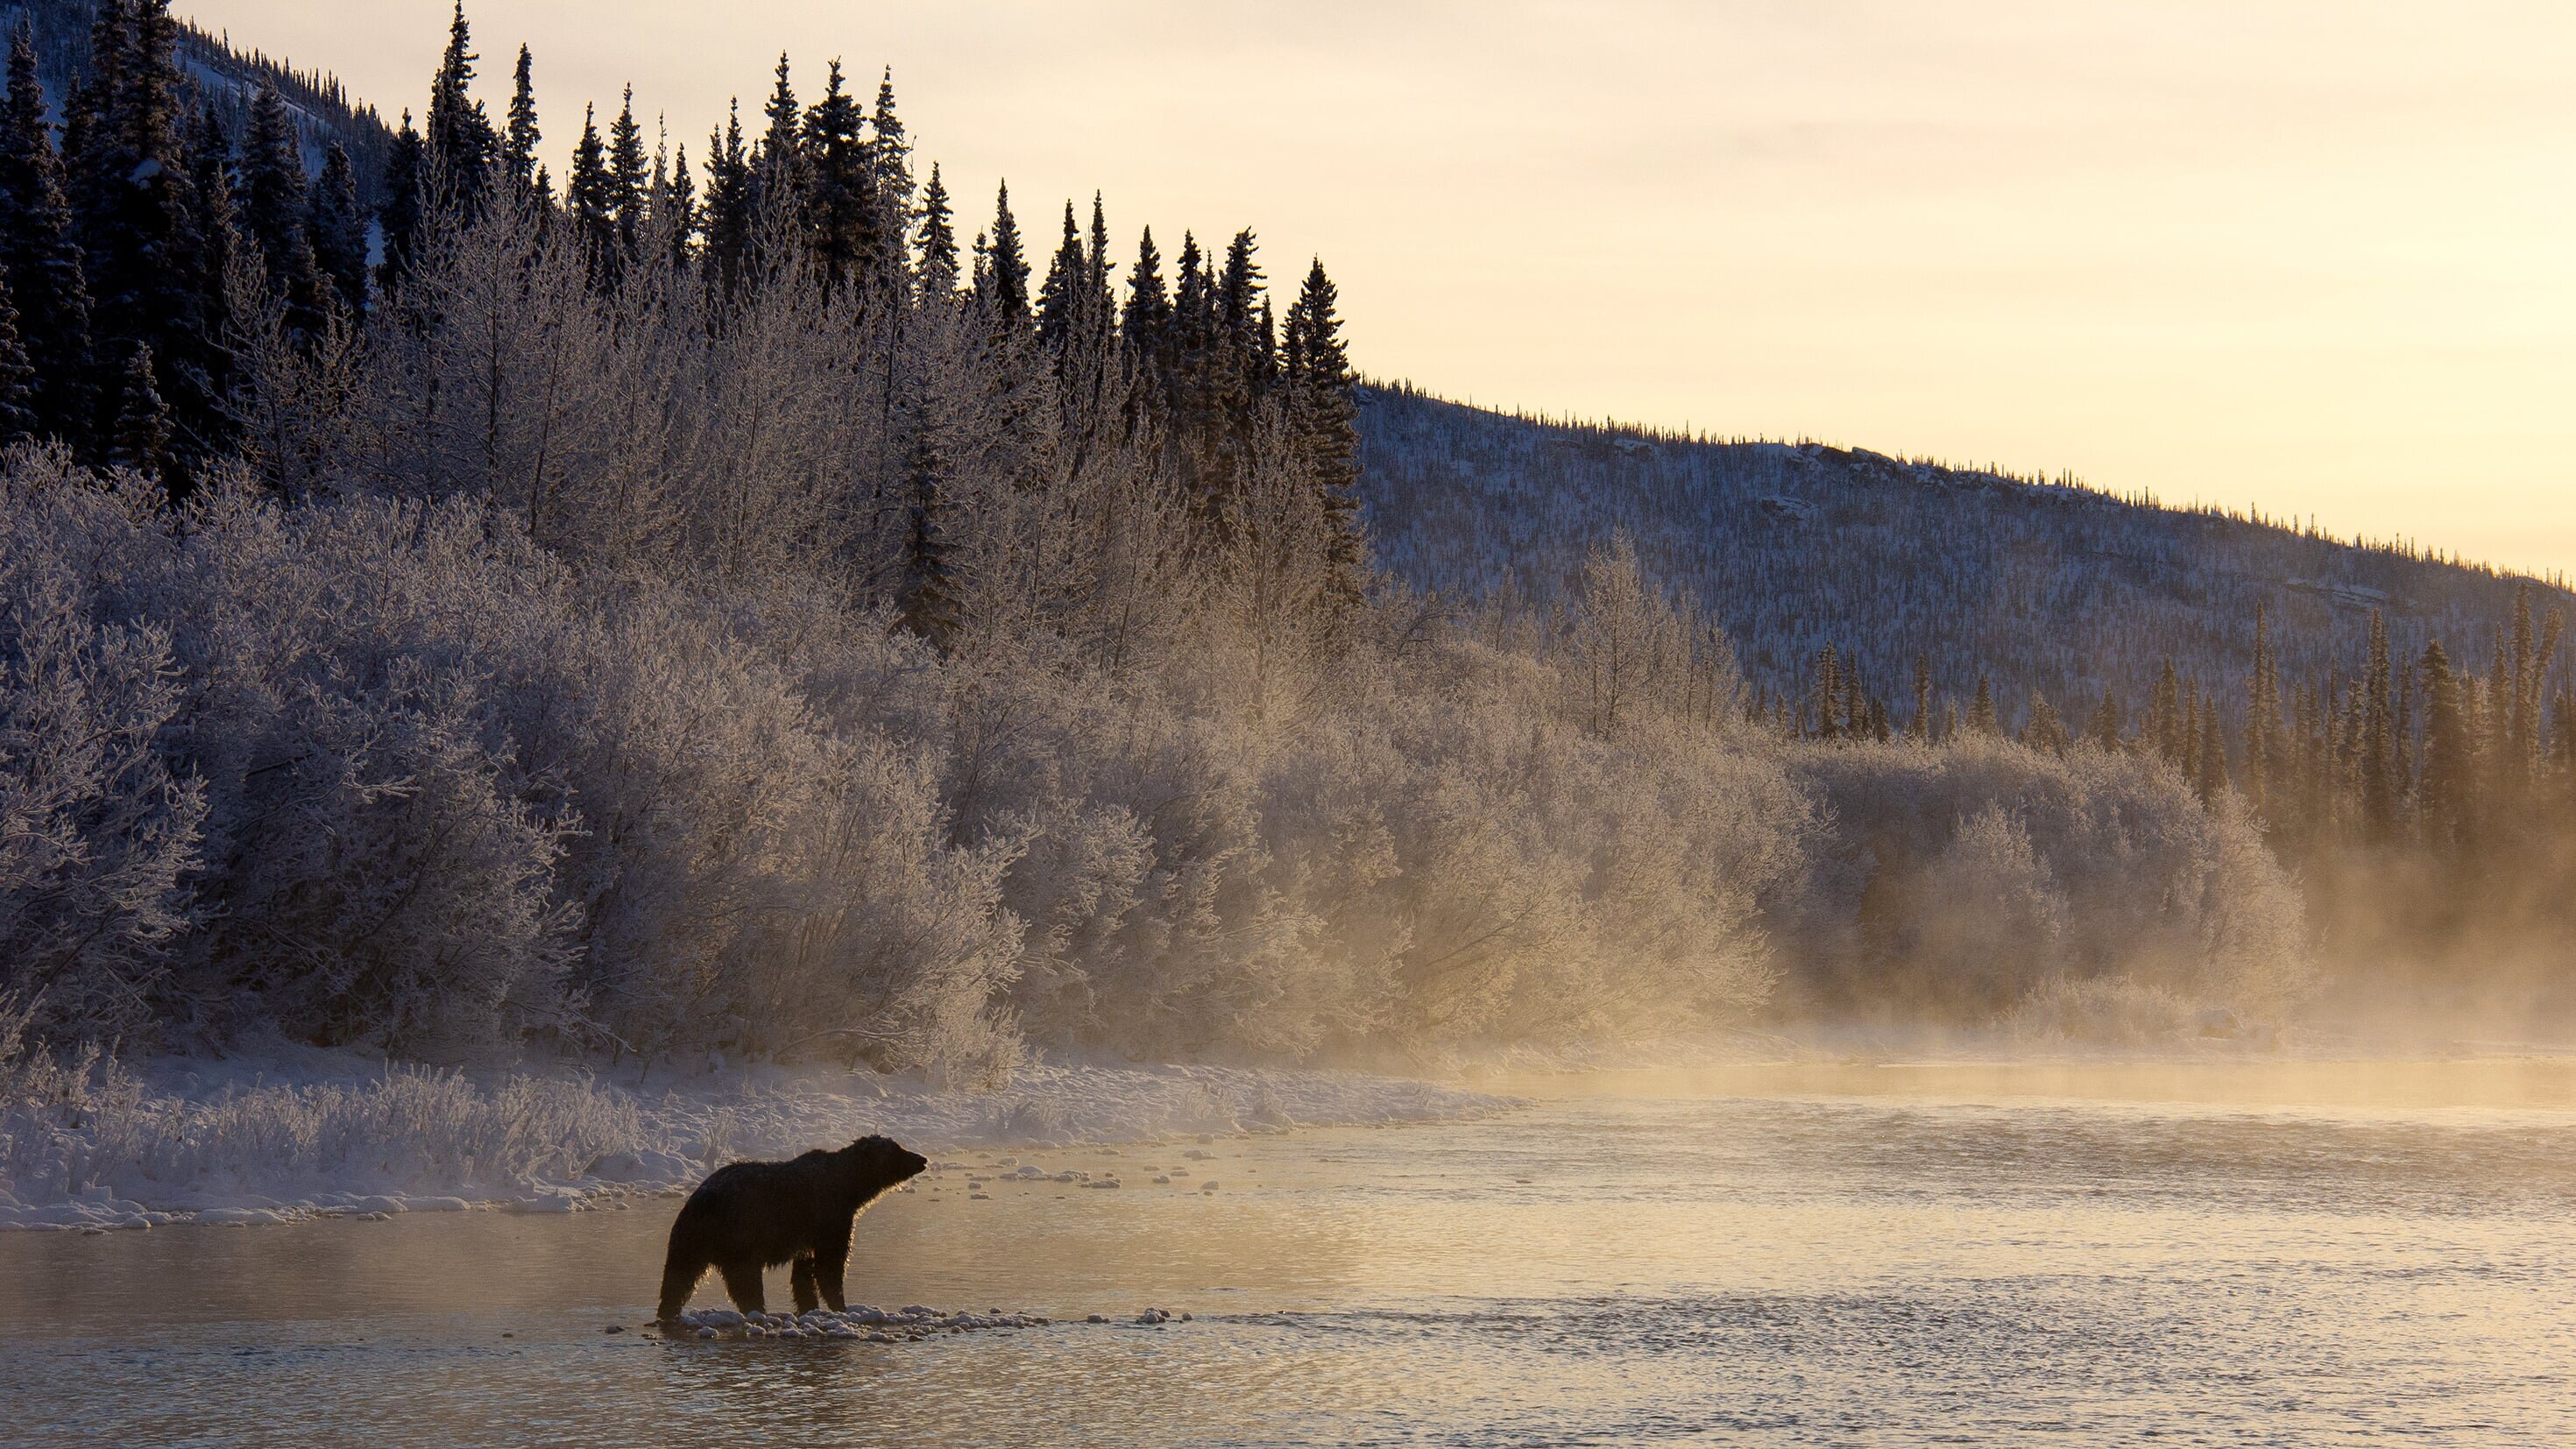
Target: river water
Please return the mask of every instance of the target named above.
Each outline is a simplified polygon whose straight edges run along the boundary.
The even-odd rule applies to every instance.
[[[1470,1123],[1017,1154],[1015,1163],[1119,1177],[1119,1190],[1000,1180],[1005,1153],[959,1154],[960,1164],[878,1204],[860,1222],[848,1278],[853,1302],[1048,1314],[1049,1326],[899,1342],[663,1341],[642,1331],[675,1199],[562,1218],[479,1213],[116,1234],[0,1234],[0,1440],[54,1443],[632,1443],[734,1436],[791,1441],[1560,1444],[1695,1441],[1751,1444],[2576,1442],[2576,1067],[2545,1061],[2430,1065],[1739,1069],[1505,1081],[1530,1107]],[[1192,1317],[1149,1328],[1132,1320],[1149,1307]]]

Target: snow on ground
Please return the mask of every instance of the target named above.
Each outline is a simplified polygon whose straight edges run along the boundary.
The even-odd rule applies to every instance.
[[[949,1091],[874,1074],[814,1076],[739,1070],[644,1086],[596,1077],[445,1073],[305,1055],[254,1062],[157,1061],[132,1070],[109,1064],[0,1092],[0,1229],[141,1229],[164,1223],[242,1224],[490,1207],[522,1212],[574,1212],[615,1197],[681,1191],[722,1161],[781,1157],[879,1132],[931,1154],[971,1147],[1064,1146],[1477,1117],[1510,1107],[1511,1099],[1403,1079],[1346,1072],[1186,1065],[1024,1067],[994,1092]]]

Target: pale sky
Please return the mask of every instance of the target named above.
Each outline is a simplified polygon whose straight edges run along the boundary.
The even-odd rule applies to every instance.
[[[1037,0],[470,0],[486,96],[499,111],[518,43],[533,44],[549,151],[560,174],[587,100],[613,111],[623,83],[697,155],[732,94],[754,115],[782,47],[809,102],[834,56],[869,88],[887,63],[924,162],[940,160],[972,232],[1003,176],[1035,248],[1051,248],[1063,200],[1105,191],[1122,261],[1147,221],[1170,258],[1186,225],[1215,236],[1256,227],[1275,283],[1319,253],[1340,285],[1359,367],[1465,400],[2076,474],[2100,486],[2230,503],[2526,569],[2576,571],[2576,7],[2559,0],[1592,0],[1310,0],[1310,4]],[[270,53],[334,71],[388,113],[419,104],[445,33],[448,0],[178,0],[176,10]]]

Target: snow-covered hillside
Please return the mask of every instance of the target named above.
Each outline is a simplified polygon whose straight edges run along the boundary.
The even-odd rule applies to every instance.
[[[2429,636],[2482,644],[2509,613],[2515,578],[2229,516],[2129,502],[2099,492],[1808,444],[1691,442],[1617,429],[1543,423],[1448,403],[1397,387],[1363,391],[1363,491],[1375,557],[1401,579],[1467,601],[1501,596],[1543,606],[1557,598],[1594,543],[1623,528],[1658,576],[1692,590],[1731,636],[1749,676],[1774,690],[1800,687],[1818,650],[1857,655],[1868,688],[1894,702],[1908,696],[1916,656],[1930,660],[1937,690],[1964,706],[1981,672],[1990,675],[2008,727],[2033,687],[2079,722],[2110,684],[2133,709],[2144,703],[2167,656],[2213,691],[2233,719],[2250,662],[2257,605],[2270,609],[2284,679],[2309,680],[2357,665],[2373,608],[2386,610],[2396,657],[2413,659]],[[2542,607],[2565,605],[2565,591],[2551,588]]]

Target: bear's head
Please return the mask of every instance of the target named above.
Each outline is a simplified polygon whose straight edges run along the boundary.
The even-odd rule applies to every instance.
[[[870,1196],[880,1193],[924,1171],[928,1164],[926,1159],[884,1136],[871,1135],[855,1141],[835,1155],[842,1158]]]

